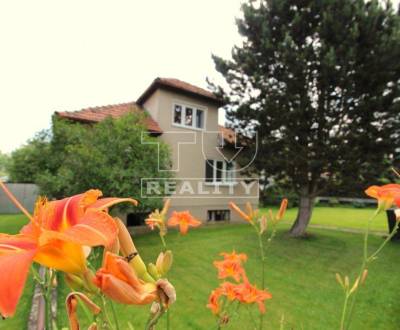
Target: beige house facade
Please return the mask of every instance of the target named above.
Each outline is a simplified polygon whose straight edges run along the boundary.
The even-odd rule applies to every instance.
[[[198,219],[205,222],[230,221],[235,221],[239,220],[238,216],[229,209],[228,203],[233,200],[239,207],[245,207],[245,203],[251,203],[255,208],[258,204],[259,187],[257,178],[249,178],[242,175],[243,168],[252,164],[239,164],[241,146],[237,143],[235,134],[232,130],[222,127],[218,123],[218,109],[223,106],[223,102],[208,91],[176,79],[166,78],[156,78],[136,102],[111,106],[92,108],[74,112],[57,112],[56,115],[65,118],[84,122],[99,121],[109,116],[116,117],[120,116],[128,111],[146,111],[149,116],[147,125],[149,133],[156,136],[162,141],[169,145],[171,152],[172,168],[158,170],[163,171],[168,170],[173,172],[173,180],[159,180],[152,178],[142,178],[142,198],[155,198],[160,197],[160,191],[167,191],[171,202],[171,210],[181,211],[188,210]]]

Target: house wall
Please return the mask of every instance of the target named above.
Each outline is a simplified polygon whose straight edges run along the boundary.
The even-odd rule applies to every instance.
[[[142,105],[158,123],[164,133],[159,138],[170,146],[175,179],[189,179],[190,184],[195,187],[199,184],[205,183],[205,177],[206,159],[225,160],[217,148],[219,131],[218,124],[218,109],[214,104],[172,92],[159,89]],[[241,183],[235,186],[221,185],[216,186],[208,182],[203,188],[204,194],[184,194],[171,200],[171,208],[175,210],[182,210],[189,209],[194,216],[202,220],[207,219],[207,210],[229,210],[228,202],[233,200],[242,208],[247,201],[257,207],[258,202],[258,185],[256,184],[250,189],[251,195],[245,194],[245,188]],[[179,127],[173,124],[173,109],[175,103],[200,107],[205,110],[205,129],[201,130]],[[224,154],[229,158],[234,154],[231,150],[224,150]],[[231,212],[231,220],[238,220],[237,215]],[[251,198],[239,198],[245,195]],[[240,178],[240,172],[235,177]],[[177,189],[182,188],[179,183]]]

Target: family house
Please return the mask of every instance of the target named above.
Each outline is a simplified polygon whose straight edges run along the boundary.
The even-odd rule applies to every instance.
[[[229,201],[234,200],[236,204],[243,208],[248,201],[255,207],[258,203],[258,197],[259,189],[257,179],[242,177],[238,159],[241,147],[237,145],[235,132],[218,124],[218,109],[225,104],[211,92],[188,83],[175,79],[157,78],[151,84],[135,102],[90,108],[72,112],[55,112],[57,116],[70,120],[88,123],[96,123],[110,116],[116,118],[130,112],[147,112],[149,116],[145,120],[145,125],[149,134],[156,136],[170,146],[172,163],[173,179],[167,181],[150,178],[142,178],[142,198],[150,198],[159,197],[158,192],[168,190],[172,210],[188,210],[197,218],[204,221],[237,220],[238,216],[231,211],[228,206]],[[159,185],[164,185],[161,190]]]

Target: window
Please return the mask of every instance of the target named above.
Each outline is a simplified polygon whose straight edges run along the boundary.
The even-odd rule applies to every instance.
[[[230,210],[208,210],[207,222],[208,221],[229,221],[230,219]]]
[[[196,127],[199,128],[203,128],[204,124],[203,125],[204,117],[204,111],[199,109],[197,109],[196,114]]]
[[[194,109],[186,107],[188,108],[185,109],[185,126],[193,126],[193,110]]]
[[[181,124],[182,118],[182,107],[179,105],[175,105],[174,110],[174,123],[179,124]]]
[[[177,125],[193,128],[204,129],[204,110],[192,107],[175,104],[174,106],[173,123]]]
[[[217,160],[206,160],[206,165],[205,181],[211,183],[233,183],[235,180],[235,166],[234,162],[223,161]]]

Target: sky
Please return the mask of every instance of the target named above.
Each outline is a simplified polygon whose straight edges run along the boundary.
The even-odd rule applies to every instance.
[[[228,59],[233,45],[241,42],[234,19],[240,15],[240,0],[204,0],[200,1],[170,0],[166,1],[110,0],[12,0],[0,1],[0,151],[8,153],[22,145],[37,132],[50,127],[52,114],[56,111],[73,111],[88,107],[134,101],[156,77],[174,77],[206,88],[206,77],[221,81],[221,77],[216,71],[211,57],[213,53]]]

